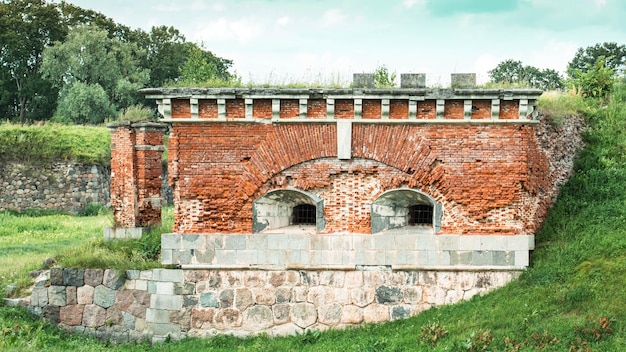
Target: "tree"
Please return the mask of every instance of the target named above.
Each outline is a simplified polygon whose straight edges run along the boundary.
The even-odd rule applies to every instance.
[[[160,26],[158,27],[153,27],[144,40],[147,48],[146,67],[150,69],[150,86],[156,87],[163,86],[166,82],[173,81],[179,78],[181,73],[181,69],[188,58],[189,50],[188,45],[185,45],[185,37],[178,30],[173,27]]]
[[[626,66],[626,45],[619,45],[614,42],[603,42],[584,48],[579,48],[571,62],[568,62],[567,73],[570,78],[574,78],[577,74],[576,72],[579,71],[583,73],[595,69],[596,65],[599,60],[603,62],[603,67],[612,70],[616,73],[619,74],[623,73]]]
[[[396,72],[390,73],[388,69],[385,65],[381,65],[375,69],[374,74],[374,83],[376,88],[390,88],[395,86],[396,76]]]
[[[27,118],[50,116],[47,112],[32,109],[38,107],[49,109],[58,91],[42,78],[39,72],[44,48],[54,42],[62,40],[67,32],[61,23],[59,11],[54,4],[46,4],[45,0],[11,0],[0,2],[0,77],[1,81],[0,88],[4,90],[0,95],[0,101],[4,104],[9,104],[10,108],[5,112],[12,116],[17,116],[21,122],[25,122]],[[35,99],[39,101],[35,106],[31,104]]]
[[[527,86],[544,90],[562,89],[564,87],[562,77],[557,71],[550,69],[545,69],[541,70],[533,66],[525,66],[521,61],[509,59],[500,63],[492,70],[488,71],[491,83],[519,85]]]
[[[89,91],[96,92],[94,86],[99,85],[106,94],[111,109],[116,110],[136,104],[139,98],[137,90],[143,87],[149,78],[149,71],[139,66],[140,60],[145,54],[133,43],[122,42],[117,38],[109,38],[107,31],[91,26],[80,26],[71,30],[64,43],[58,42],[44,50],[41,70],[44,77],[50,79],[57,88],[61,90],[59,105],[75,108],[80,104],[70,104],[63,101],[76,99],[71,95]],[[75,86],[75,83],[82,83],[86,86]],[[76,112],[72,112],[70,116],[79,116]],[[59,114],[69,110],[58,110]]]
[[[236,78],[236,76],[227,71],[232,64],[231,60],[221,58],[216,56],[211,52],[207,50],[201,44],[200,46],[193,43],[186,43],[188,48],[187,60],[181,70],[180,80],[186,83],[198,84],[214,80],[225,82],[229,82]]]
[[[112,108],[105,90],[98,84],[88,84],[76,81],[67,86],[62,90],[56,114],[59,120],[80,124],[95,124],[102,123],[106,119],[115,116],[115,112]]]

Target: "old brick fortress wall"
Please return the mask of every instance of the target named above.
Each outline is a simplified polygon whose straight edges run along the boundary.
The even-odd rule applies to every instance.
[[[425,89],[418,75],[402,75],[402,89],[367,89],[368,83],[349,89],[160,88],[143,90],[147,97],[156,100],[164,122],[171,124],[169,147],[169,183],[174,189],[175,233],[162,236],[162,263],[192,268],[350,269],[373,266],[422,269],[479,267],[483,269],[518,270],[529,265],[529,253],[534,245],[534,233],[542,222],[553,191],[549,160],[534,131],[539,122],[534,104],[542,91],[530,89],[479,89],[471,87],[474,75],[453,76],[453,89]]]
[[[441,234],[534,234],[539,219],[534,219],[535,201],[534,196],[545,180],[535,174],[545,172],[547,164],[538,150],[531,125],[354,125],[352,132],[352,160],[337,160],[337,127],[327,124],[173,124],[170,140],[170,181],[175,190],[176,223],[174,231],[182,233],[252,233],[252,201],[274,189],[293,188],[309,191],[323,197],[326,226],[322,233],[347,232],[370,233],[370,206],[385,191],[406,187],[420,190],[444,205]]]
[[[174,188],[176,215],[175,232],[180,233],[246,233],[259,232],[255,225],[255,202],[274,191],[294,189],[319,196],[323,201],[323,226],[317,226],[317,233],[372,233],[372,206],[381,195],[393,190],[412,189],[429,198],[441,211],[435,211],[436,232],[440,234],[478,235],[532,235],[542,220],[534,215],[541,201],[535,196],[549,183],[543,176],[549,167],[546,157],[539,149],[534,132],[534,102],[540,91],[459,89],[441,91],[424,89],[376,90],[231,90],[217,89],[183,91],[174,90],[147,91],[149,97],[157,98],[166,121],[171,123],[169,162],[169,182]]]

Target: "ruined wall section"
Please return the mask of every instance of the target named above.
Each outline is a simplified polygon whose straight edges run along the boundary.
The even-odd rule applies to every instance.
[[[151,123],[141,123],[120,122],[107,125],[111,132],[111,204],[115,218],[115,226],[127,227],[132,228],[137,227],[150,226],[160,223],[163,200],[161,196],[162,180],[162,173],[161,156],[164,149],[163,142],[164,133],[168,126]]]

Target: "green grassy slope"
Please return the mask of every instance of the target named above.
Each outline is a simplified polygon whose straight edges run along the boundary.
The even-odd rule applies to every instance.
[[[52,124],[48,124],[41,126],[25,126],[7,123],[0,123],[0,162],[15,161],[38,165],[46,165],[55,161],[72,160],[79,163],[104,165],[108,165],[110,160],[110,134],[106,127],[84,126],[68,126]]]
[[[271,339],[265,336],[243,340],[223,336],[205,340],[192,339],[156,346],[119,346],[111,349],[121,351],[343,351],[626,351],[626,207],[626,87],[618,86],[608,105],[590,102],[586,110],[590,127],[585,137],[586,146],[576,163],[576,173],[563,188],[560,197],[537,237],[532,266],[516,281],[499,290],[463,303],[429,310],[415,317],[405,320],[341,331],[331,331],[284,338]],[[35,350],[45,347],[50,350],[100,351],[107,349],[103,344],[76,336],[67,337],[58,330],[28,318],[24,311],[0,307],[0,349]]]

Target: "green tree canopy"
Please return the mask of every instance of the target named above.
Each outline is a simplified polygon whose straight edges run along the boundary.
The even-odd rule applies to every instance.
[[[550,69],[545,69],[541,70],[535,67],[524,65],[521,61],[509,59],[499,63],[496,67],[488,72],[492,83],[505,84],[509,84],[527,86],[544,90],[562,89],[564,87],[562,77],[557,71]]]
[[[221,58],[216,56],[211,52],[205,49],[203,45],[199,45],[187,42],[186,45],[188,49],[187,54],[187,59],[181,70],[180,81],[192,84],[199,84],[213,80],[228,82],[237,78],[228,71],[232,64],[232,60]]]
[[[93,86],[98,85],[106,92],[110,107],[115,110],[127,107],[136,103],[140,97],[135,93],[149,81],[149,71],[139,66],[140,60],[144,54],[135,43],[122,42],[117,38],[109,38],[107,31],[91,26],[80,26],[71,30],[64,42],[58,42],[44,50],[41,71],[44,77],[48,78],[55,86],[61,90],[59,105],[74,107],[78,105],[67,104],[62,101],[66,99],[73,100],[72,94],[79,91],[75,87],[76,82],[82,83],[94,90]],[[60,114],[68,110],[59,110],[56,114]],[[85,91],[84,87],[80,86],[80,91]],[[71,114],[76,117],[76,112]]]
[[[9,117],[16,116],[23,122],[28,118],[36,118],[46,113],[34,108],[51,109],[54,105],[54,98],[58,92],[49,85],[41,76],[39,72],[44,48],[56,41],[62,40],[66,34],[66,29],[61,23],[59,11],[54,4],[47,4],[45,0],[11,0],[0,2],[0,90],[0,102],[5,110],[0,110]]]
[[[612,70],[616,73],[619,74],[623,73],[626,66],[626,45],[619,45],[614,42],[604,42],[583,48],[579,48],[571,62],[569,62],[567,69],[567,73],[570,78],[574,78],[577,74],[577,71],[584,73],[590,70],[594,70],[598,61],[601,61],[604,68]]]

